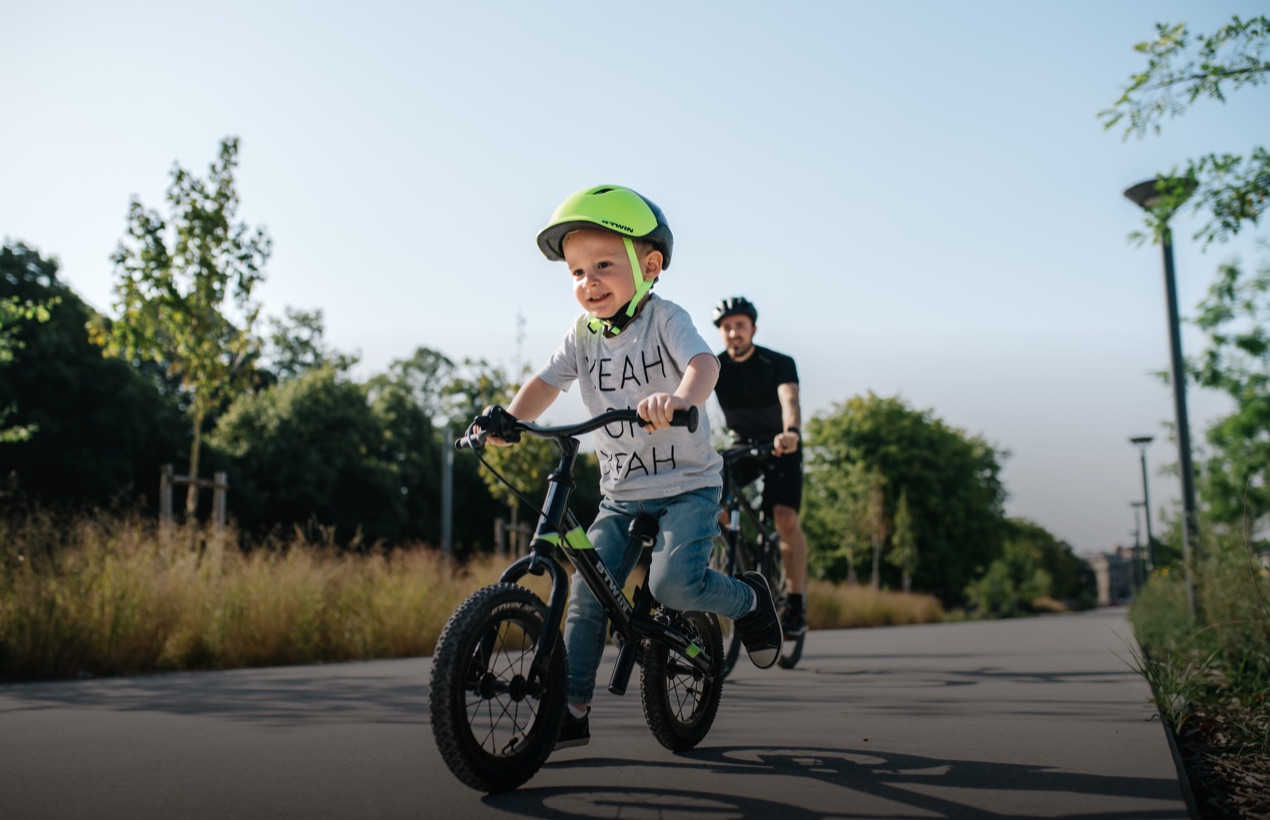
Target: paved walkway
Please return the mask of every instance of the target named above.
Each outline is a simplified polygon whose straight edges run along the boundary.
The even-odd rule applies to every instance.
[[[1187,809],[1169,747],[1144,681],[1131,670],[1131,637],[1121,609],[1007,621],[810,633],[803,660],[795,670],[757,670],[743,662],[727,685],[717,724],[700,748],[674,756],[658,745],[644,724],[637,687],[621,698],[604,693],[595,702],[590,746],[558,752],[532,781],[512,794],[487,797],[458,784],[440,760],[426,722],[427,659],[95,680],[0,687],[0,815],[4,818],[475,818],[874,818],[1186,818]]]

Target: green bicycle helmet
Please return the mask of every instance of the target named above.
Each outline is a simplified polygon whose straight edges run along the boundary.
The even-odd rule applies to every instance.
[[[582,229],[605,229],[621,236],[626,249],[635,286],[634,294],[625,309],[608,318],[592,315],[588,324],[591,331],[617,335],[634,317],[644,297],[656,282],[643,279],[640,263],[632,239],[642,239],[651,243],[662,255],[662,270],[668,268],[673,247],[673,236],[660,207],[628,187],[604,185],[582,190],[570,196],[556,208],[547,226],[538,234],[537,244],[547,259],[554,261],[564,261],[563,240],[570,232]]]
[[[600,228],[612,231],[626,238],[636,238],[648,240],[662,255],[662,269],[669,269],[673,247],[673,235],[663,213],[657,205],[630,188],[612,185],[601,185],[579,191],[570,196],[557,207],[548,224],[537,236],[537,244],[546,258],[552,261],[564,261],[563,240],[569,232],[586,228]]]

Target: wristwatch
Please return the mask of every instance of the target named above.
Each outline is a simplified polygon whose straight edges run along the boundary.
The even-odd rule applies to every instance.
[[[788,433],[792,433],[797,434],[801,442],[801,431],[797,426],[792,426],[787,428],[784,432]]]

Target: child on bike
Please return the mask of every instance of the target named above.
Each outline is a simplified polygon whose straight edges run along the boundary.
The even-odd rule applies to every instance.
[[[660,208],[630,188],[609,185],[585,189],[565,199],[536,240],[546,258],[568,263],[576,300],[584,310],[546,364],[524,384],[506,409],[515,418],[533,422],[577,380],[586,409],[596,415],[611,409],[635,408],[648,426],[624,425],[596,433],[595,446],[600,463],[602,502],[587,535],[616,581],[622,585],[636,564],[641,550],[631,545],[627,527],[640,513],[656,517],[661,528],[653,548],[648,584],[657,601],[674,609],[714,612],[734,620],[751,660],[762,669],[775,664],[781,651],[782,632],[768,584],[757,571],[733,579],[707,567],[718,526],[722,461],[711,445],[705,413],[695,434],[669,424],[675,411],[705,404],[715,386],[720,364],[684,309],[650,291],[670,262],[674,237]],[[587,585],[575,575],[564,630],[569,672],[569,707],[555,748],[585,745],[589,740],[589,709],[605,639],[606,615]]]

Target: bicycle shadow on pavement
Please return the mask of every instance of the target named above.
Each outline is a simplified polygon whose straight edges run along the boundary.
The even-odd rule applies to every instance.
[[[692,750],[662,762],[614,758],[585,758],[549,762],[543,770],[612,771],[629,783],[635,768],[671,768],[694,783],[693,791],[637,786],[531,788],[483,798],[488,805],[513,813],[542,818],[655,817],[742,817],[789,818],[878,816],[880,806],[890,804],[884,816],[960,818],[1021,817],[1019,792],[1042,798],[1023,801],[1037,807],[1036,817],[1119,818],[1143,820],[1178,816],[1175,809],[1176,785],[1172,780],[1126,777],[1057,771],[1034,765],[942,759],[853,748],[748,746]],[[841,792],[831,796],[808,780],[832,786]],[[744,794],[767,788],[765,798]],[[756,776],[764,778],[762,787],[754,786]],[[1150,808],[1147,801],[1159,801],[1159,808]]]

